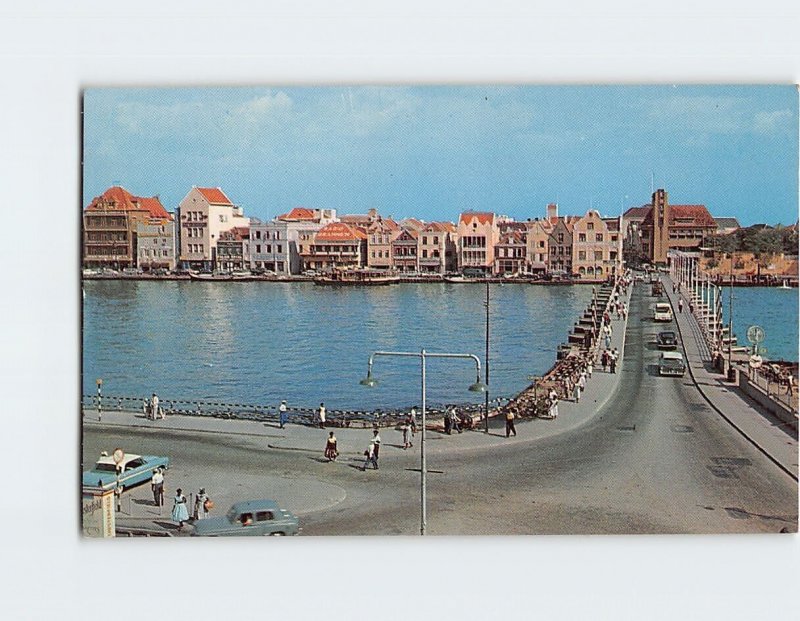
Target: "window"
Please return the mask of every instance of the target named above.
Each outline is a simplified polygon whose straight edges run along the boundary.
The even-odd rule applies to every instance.
[[[422,252],[422,258],[427,258],[428,254],[427,249],[423,249]]]
[[[581,242],[586,242],[586,234],[582,233],[579,233],[579,237],[578,241]]]
[[[617,242],[618,238],[618,236],[616,235],[612,235],[611,237],[611,241],[613,242]]]
[[[594,230],[594,224],[593,222],[589,222],[588,224],[587,222],[587,230]]]
[[[423,236],[422,239],[422,243],[425,245],[427,245],[428,241],[427,240],[427,236]]]
[[[594,253],[594,259],[597,260],[602,260],[603,258],[603,251],[597,251],[597,249]]]
[[[585,260],[586,258],[586,252],[584,251],[579,251],[578,255],[578,259],[581,260]]]
[[[162,252],[162,256],[166,257],[168,256],[168,252],[165,248]]]
[[[539,243],[539,248],[544,248],[545,244],[546,243],[542,240],[540,240]]]
[[[564,237],[563,233],[558,233],[557,239],[558,237],[558,243],[563,243]]]
[[[272,252],[272,248],[271,244],[268,244],[266,247],[266,251],[267,253],[271,253]]]
[[[596,233],[596,241],[599,242],[603,242],[603,235],[602,233],[598,233],[597,235]]]
[[[282,246],[283,245],[279,244],[277,246],[277,253],[282,253]]]

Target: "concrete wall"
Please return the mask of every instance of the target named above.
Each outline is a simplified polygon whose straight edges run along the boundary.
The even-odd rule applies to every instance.
[[[765,409],[774,415],[780,420],[795,429],[797,429],[798,419],[796,414],[789,408],[783,404],[767,396],[765,390],[751,382],[745,373],[740,372],[738,378],[738,385],[741,390]]]

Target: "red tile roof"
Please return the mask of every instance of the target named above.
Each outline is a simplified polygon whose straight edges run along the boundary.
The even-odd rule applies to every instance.
[[[467,212],[460,213],[460,223],[470,224],[474,218],[476,220],[481,224],[492,224],[495,218],[495,214],[491,212],[474,212],[471,211]]]
[[[639,207],[632,207],[627,210],[623,214],[623,218],[645,218],[652,208],[652,205],[646,205]]]
[[[283,221],[310,221],[315,220],[314,210],[301,207],[295,207],[290,212],[278,216],[277,219]]]
[[[233,205],[233,204],[220,188],[196,188],[206,199],[210,204]]]
[[[712,227],[716,230],[717,226],[716,223],[704,205],[669,205],[669,212],[670,210],[669,226]],[[676,221],[678,219],[691,219],[691,222],[684,223],[680,223]]]
[[[159,218],[172,219],[172,216],[165,210],[158,197],[138,197],[134,196],[121,186],[113,186],[107,190],[101,195],[93,199],[87,209],[93,211],[110,209],[124,211],[133,211],[144,210],[149,212],[150,217]]]
[[[366,233],[358,227],[352,226],[343,222],[335,222],[327,225],[318,231],[315,237],[315,242],[352,241],[358,241],[367,237]]]
[[[429,222],[424,229],[425,231],[438,232],[456,232],[456,227],[450,222]]]

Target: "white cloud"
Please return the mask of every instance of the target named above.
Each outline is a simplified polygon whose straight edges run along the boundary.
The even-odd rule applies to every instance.
[[[765,111],[756,113],[753,122],[753,129],[756,133],[763,134],[770,134],[785,127],[792,120],[792,112],[787,109],[767,112]]]

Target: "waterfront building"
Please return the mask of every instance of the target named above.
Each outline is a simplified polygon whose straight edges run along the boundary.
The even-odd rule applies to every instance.
[[[211,270],[216,263],[217,244],[221,233],[235,228],[249,227],[249,219],[243,215],[241,207],[234,205],[220,188],[201,188],[194,186],[179,204],[180,224],[180,260],[184,268]]]
[[[391,245],[392,241],[399,235],[401,230],[399,225],[392,218],[379,218],[371,223],[367,229],[368,240],[367,249],[367,266],[372,269],[386,270],[392,268]]]
[[[494,274],[518,274],[526,271],[527,263],[527,227],[525,223],[510,223],[517,226],[502,226],[500,236],[495,248],[495,256],[493,270]]]
[[[146,273],[157,269],[174,270],[177,264],[175,235],[176,229],[174,216],[168,213],[168,217],[159,216],[136,222],[137,267]]]
[[[443,274],[457,271],[457,251],[456,228],[452,222],[432,222],[425,225],[419,234],[418,270],[422,272]]]
[[[347,214],[340,216],[339,220],[342,222],[352,226],[359,227],[366,231],[369,227],[372,224],[380,218],[376,208],[370,208],[367,214]]]
[[[573,244],[573,231],[574,223],[577,218],[571,216],[557,217],[549,236],[547,245],[549,251],[548,272],[557,275],[569,275],[573,273],[573,264],[572,260]]]
[[[101,195],[94,198],[84,211],[83,220],[83,244],[82,257],[84,268],[109,268],[116,269],[135,268],[139,266],[139,232],[142,231],[145,242],[149,242],[150,255],[141,254],[151,260],[146,262],[148,268],[155,267],[156,259],[159,267],[170,264],[170,256],[174,262],[174,230],[173,217],[165,210],[158,197],[136,197],[121,186],[112,186]],[[160,251],[156,257],[154,250]]]
[[[251,260],[255,269],[271,269],[277,273],[280,267],[285,267],[290,274],[298,274],[311,267],[303,264],[303,255],[309,253],[317,232],[332,222],[338,222],[336,209],[313,209],[301,207],[296,207],[286,213],[278,216],[274,222],[275,226],[268,226],[260,230],[261,240],[270,240],[265,244],[261,244],[260,258]],[[259,244],[251,245],[251,251],[255,250]],[[274,267],[265,267],[273,262]],[[281,266],[282,261],[285,265]]]
[[[303,246],[304,250],[300,254],[305,269],[323,270],[340,269],[350,269],[366,266],[367,234],[363,229],[343,222],[332,222],[315,232],[313,242]]]
[[[250,269],[250,229],[247,227],[235,227],[227,231],[222,231],[217,242],[217,248],[214,269],[219,272],[243,271]]]
[[[650,205],[644,205],[639,207],[631,207],[623,213],[623,228],[622,232],[623,242],[623,253],[626,264],[633,266],[637,266],[648,260],[643,251],[643,235],[641,226],[643,222],[650,210]]]
[[[547,273],[549,264],[549,239],[552,232],[553,225],[549,219],[541,219],[537,218],[527,223],[526,244],[526,271],[534,273]]]
[[[401,228],[401,230],[391,243],[391,248],[392,264],[394,269],[401,272],[415,272],[419,271],[418,255],[420,233],[413,227]]]
[[[707,237],[716,233],[717,225],[704,205],[670,205],[667,192],[663,189],[658,189],[653,193],[650,208],[642,223],[642,251],[652,264],[666,264],[668,249],[691,251],[700,249]]]
[[[572,274],[582,279],[603,279],[616,270],[618,230],[617,222],[613,219],[604,220],[596,210],[588,210],[585,215],[574,222],[573,231]],[[609,224],[613,224],[614,232],[609,229]]]
[[[257,272],[265,270],[274,272],[278,274],[300,274],[301,262],[295,242],[291,242],[289,233],[290,227],[289,223],[278,219],[265,223],[255,219],[251,219],[249,234],[249,268]]]
[[[494,250],[500,236],[498,217],[493,213],[468,211],[460,214],[457,231],[458,239],[458,263],[460,271],[490,273],[494,262]]]

